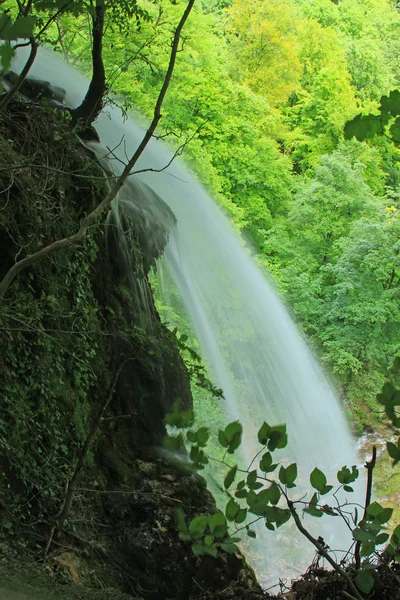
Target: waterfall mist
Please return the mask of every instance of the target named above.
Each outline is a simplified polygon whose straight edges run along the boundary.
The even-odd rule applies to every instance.
[[[257,449],[257,431],[264,420],[272,424],[287,423],[289,447],[276,453],[278,458],[297,463],[303,481],[307,482],[310,471],[316,466],[327,474],[333,474],[345,464],[352,465],[358,462],[353,441],[339,403],[317,363],[272,286],[258,268],[230,223],[196,179],[176,160],[164,171],[171,157],[161,142],[152,140],[135,169],[153,169],[135,176],[166,203],[176,218],[165,253],[164,264],[180,292],[215,384],[223,389],[226,414],[229,420],[239,419],[244,427],[244,459],[250,461]],[[287,525],[275,532],[264,531],[257,541],[260,558],[257,564],[259,579],[268,580],[288,576],[288,566],[296,562],[297,574],[310,563],[315,550],[306,541],[302,541],[293,526]],[[143,130],[130,119],[125,122],[117,109],[108,106],[95,125],[103,143],[122,161],[133,153],[143,135]],[[76,106],[84,96],[88,83],[84,77],[50,52],[41,51],[31,72],[35,76],[67,89],[67,105]],[[340,519],[325,517],[307,521],[314,534],[322,536],[332,549],[347,550],[351,536]],[[117,174],[122,168],[121,162],[108,158],[109,164]],[[91,144],[100,159],[106,152],[101,145]],[[129,191],[125,187],[123,203],[129,205]],[[145,191],[144,196],[150,203],[152,194]],[[17,63],[22,62],[20,52]]]

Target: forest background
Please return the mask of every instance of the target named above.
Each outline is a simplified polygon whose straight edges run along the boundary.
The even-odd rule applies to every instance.
[[[400,284],[399,151],[392,139],[382,134],[364,142],[343,139],[345,123],[359,113],[377,113],[381,96],[400,86],[400,14],[395,4],[387,0],[343,0],[337,3],[326,0],[233,0],[205,0],[196,5],[185,31],[179,69],[172,81],[163,112],[162,133],[175,149],[191,137],[183,158],[244,235],[255,252],[259,266],[272,277],[278,289],[328,373],[332,373],[355,427],[361,431],[366,427],[381,428],[381,406],[375,401],[400,346]],[[168,60],[171,29],[182,9],[182,2],[144,2],[137,3],[150,18],[135,18],[135,26],[121,32],[121,23],[108,24],[104,38],[104,58],[109,88],[124,99],[124,106],[150,118]],[[64,15],[48,29],[45,41],[62,50],[68,61],[90,72],[90,19],[86,16]],[[159,313],[189,337],[190,346],[198,345],[177,296],[168,308],[159,295]],[[222,424],[224,419],[216,401],[200,389],[197,394],[197,416],[207,424]],[[384,491],[395,489],[395,481],[391,478]]]

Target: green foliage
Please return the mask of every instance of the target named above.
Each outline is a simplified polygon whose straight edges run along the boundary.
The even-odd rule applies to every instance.
[[[239,540],[229,536],[227,522],[225,516],[220,512],[210,515],[203,515],[193,518],[187,527],[184,514],[182,508],[176,511],[177,516],[179,536],[181,540],[191,542],[192,552],[197,556],[211,555],[215,558],[218,554],[218,550],[230,553],[234,553],[239,550],[235,543]]]
[[[292,519],[303,534],[316,545],[321,553],[321,540],[311,537],[307,529],[307,525],[301,522],[297,506],[301,506],[304,513],[318,519],[324,515],[342,518],[349,524],[348,518],[345,514],[347,502],[342,506],[338,501],[337,493],[341,487],[347,492],[353,492],[353,488],[348,484],[354,483],[359,477],[359,472],[356,466],[349,467],[345,466],[336,473],[339,486],[335,491],[333,485],[328,485],[326,475],[317,467],[310,473],[310,484],[316,490],[309,501],[304,501],[305,495],[296,500],[289,497],[289,490],[296,487],[297,467],[295,463],[286,466],[279,463],[273,467],[279,466],[278,477],[266,474],[265,467],[270,468],[273,458],[272,454],[278,447],[260,456],[277,430],[287,444],[285,426],[271,427],[265,421],[258,431],[258,441],[262,448],[255,456],[246,471],[236,466],[230,467],[225,477],[224,484],[225,493],[228,497],[225,508],[225,517],[219,513],[212,517],[205,515],[194,517],[187,528],[182,514],[178,517],[180,537],[183,541],[192,541],[192,551],[199,555],[208,554],[218,556],[217,528],[221,536],[229,536],[228,523],[235,527],[234,535],[242,530],[246,531],[248,537],[254,538],[258,535],[246,522],[251,514],[256,517],[255,522],[262,519],[267,529],[274,531]],[[379,547],[389,542],[385,551],[391,556],[391,560],[399,561],[400,526],[396,527],[391,536],[385,529],[393,514],[393,509],[384,507],[376,501],[366,506],[364,516],[359,520],[356,510],[354,517],[353,542],[360,543],[359,558],[363,559],[354,576],[356,585],[362,592],[369,593],[374,587],[374,573],[378,567],[372,558],[380,551]],[[227,425],[224,431],[219,430],[219,443],[227,450],[236,433],[240,431],[238,421]],[[326,496],[332,492],[334,496],[333,504],[321,503],[321,497]],[[237,482],[234,496],[229,490],[239,473],[244,478]],[[331,555],[330,547],[325,546],[323,552],[324,557]],[[193,434],[188,439],[193,443],[197,443],[197,436]],[[261,475],[258,468],[252,468],[259,459],[259,469],[265,473]],[[337,571],[343,576],[339,566],[333,558]],[[217,526],[213,524],[212,518],[219,521]],[[227,547],[220,544],[220,549],[227,550]],[[236,444],[232,452],[240,446]]]

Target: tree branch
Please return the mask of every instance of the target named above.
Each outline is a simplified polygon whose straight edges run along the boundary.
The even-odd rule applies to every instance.
[[[376,463],[376,459],[377,453],[376,446],[373,446],[372,452],[372,456],[371,460],[366,462],[365,467],[367,470],[367,479],[366,494],[364,507],[364,511],[363,520],[367,515],[367,509],[370,504],[371,500],[372,493],[373,471]],[[360,556],[361,542],[357,540],[355,547],[354,555],[355,561],[355,566],[357,570],[360,568],[361,561]]]
[[[5,109],[18,92],[30,70],[33,64],[37,54],[38,46],[37,42],[34,38],[30,38],[29,41],[31,48],[29,56],[23,69],[12,87],[0,102],[0,111]]]

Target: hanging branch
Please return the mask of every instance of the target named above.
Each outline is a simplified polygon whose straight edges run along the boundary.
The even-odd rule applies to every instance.
[[[29,266],[38,262],[53,254],[60,249],[71,247],[81,243],[85,237],[89,227],[95,225],[109,207],[113,199],[115,198],[151,139],[162,116],[161,111],[162,105],[172,77],[179,48],[179,43],[182,30],[193,7],[195,0],[189,0],[186,8],[175,31],[172,44],[168,68],[155,106],[153,118],[150,125],[137,149],[125,167],[122,173],[111,186],[110,190],[102,202],[88,215],[83,219],[77,233],[63,239],[58,240],[36,252],[27,256],[14,264],[6,274],[0,284],[0,305],[9,286],[13,280],[18,274]]]

